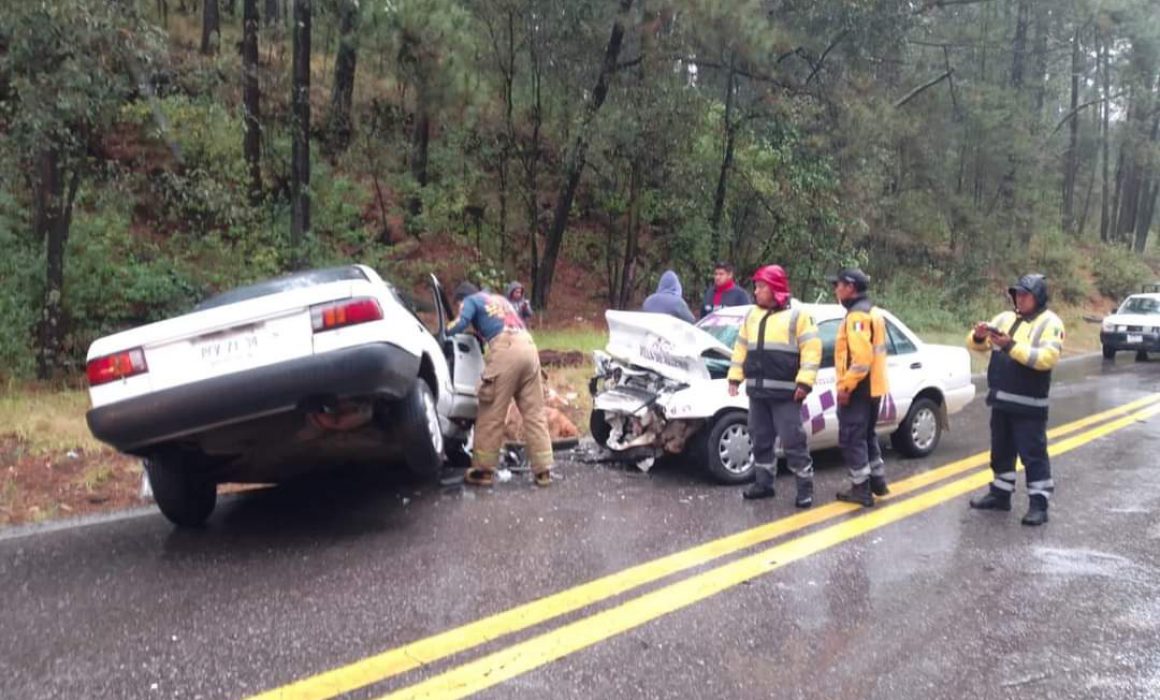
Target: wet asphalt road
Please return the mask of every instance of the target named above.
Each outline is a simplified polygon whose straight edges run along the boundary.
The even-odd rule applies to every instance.
[[[335,478],[224,499],[204,532],[178,532],[156,512],[78,527],[0,531],[0,698],[239,698],[284,685],[697,544],[793,515],[791,476],[781,476],[776,500],[745,504],[736,488],[709,485],[693,468],[660,464],[647,476],[625,468],[568,462],[551,490],[538,490],[520,475],[488,492]],[[970,513],[963,495],[928,507],[515,676],[480,693],[482,697],[991,698],[1160,698],[1160,415],[1080,446],[1052,461],[1058,489],[1049,525],[1035,530],[1018,525],[1025,503],[1022,476],[1014,513]],[[1160,362],[1138,364],[1123,356],[1113,365],[1086,358],[1057,371],[1051,424],[1058,426],[1160,391]],[[369,698],[412,684],[757,551],[758,545],[349,694]],[[888,452],[890,477],[895,483],[987,449],[986,410],[977,397],[929,460],[904,460]],[[819,455],[819,504],[830,502],[844,475],[835,453]],[[777,544],[828,526],[857,527],[857,512],[772,541]]]

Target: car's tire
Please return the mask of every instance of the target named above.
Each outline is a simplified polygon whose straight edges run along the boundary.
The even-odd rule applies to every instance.
[[[700,437],[701,444],[694,453],[701,457],[710,476],[719,483],[733,485],[747,482],[753,479],[754,473],[752,450],[749,440],[747,414],[742,411],[730,411],[719,417]]]
[[[600,447],[607,447],[611,432],[611,427],[604,416],[604,411],[595,409],[590,412],[589,423],[590,434]]]
[[[1111,360],[1115,358],[1116,351],[1114,348],[1104,345],[1106,346],[1102,346],[1102,354],[1104,359]]]
[[[1147,362],[1149,359],[1148,352],[1144,350],[1138,350],[1134,359],[1138,362]]]
[[[157,456],[143,461],[148,476],[153,498],[163,515],[175,525],[184,528],[195,528],[203,525],[215,507],[217,492],[216,483],[198,472],[198,465],[195,456],[173,454]]]
[[[397,404],[395,414],[397,428],[396,437],[404,442],[403,455],[406,466],[411,473],[420,478],[433,478],[438,475],[444,459],[444,438],[441,431],[435,396],[426,381],[420,377],[415,382],[408,394]]]
[[[891,436],[891,441],[894,448],[906,456],[914,458],[921,458],[930,455],[937,447],[941,439],[942,425],[939,417],[940,407],[934,400],[922,396],[913,403],[900,426]]]

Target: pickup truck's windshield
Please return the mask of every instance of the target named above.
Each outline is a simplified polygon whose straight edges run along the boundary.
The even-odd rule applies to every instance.
[[[1119,313],[1126,314],[1155,315],[1160,315],[1160,300],[1147,297],[1131,297],[1119,308]]]

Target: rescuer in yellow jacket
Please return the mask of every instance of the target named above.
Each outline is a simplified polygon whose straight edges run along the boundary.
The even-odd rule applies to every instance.
[[[967,347],[976,352],[990,352],[987,404],[991,406],[991,462],[994,478],[987,493],[969,501],[974,509],[1010,511],[1016,479],[1016,456],[1021,459],[1025,467],[1030,506],[1022,524],[1036,526],[1047,522],[1048,502],[1054,490],[1047,448],[1046,428],[1051,375],[1062,351],[1065,329],[1059,317],[1047,308],[1049,293],[1044,275],[1027,274],[1008,289],[1015,310],[1002,312],[989,323],[979,322],[967,336]]]
[[[884,318],[867,296],[870,278],[858,268],[847,268],[828,278],[834,288],[837,299],[848,311],[838,331],[835,348],[835,364],[837,379],[837,412],[839,423],[839,442],[850,474],[851,488],[837,494],[838,500],[860,504],[866,507],[874,506],[874,497],[889,494],[880,447],[875,430],[881,401],[889,389],[886,363],[887,357],[887,336]]]
[[[785,270],[777,265],[769,265],[758,269],[754,276],[756,305],[744,319],[735,343],[728,378],[730,396],[736,396],[743,381],[749,402],[748,423],[755,467],[755,482],[742,493],[747,500],[774,497],[775,439],[780,436],[788,467],[795,476],[797,491],[795,506],[808,509],[813,503],[813,465],[801,416],[801,404],[812,390],[821,361],[822,345],[814,320],[806,310],[790,306],[791,295]]]

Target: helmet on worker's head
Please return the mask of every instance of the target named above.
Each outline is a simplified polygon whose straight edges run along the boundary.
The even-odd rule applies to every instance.
[[[1022,291],[1029,293],[1035,298],[1039,309],[1047,308],[1046,307],[1050,297],[1046,278],[1043,274],[1034,273],[1024,275],[1014,284],[1007,289],[1014,305],[1016,298],[1017,292]]]
[[[861,270],[857,268],[843,268],[835,275],[831,275],[827,276],[827,281],[832,285],[841,282],[848,283],[854,286],[857,291],[864,292],[868,289],[871,278]]]
[[[788,280],[785,270],[780,266],[775,264],[761,267],[757,269],[752,278],[754,282],[761,282],[767,285],[773,293],[775,303],[780,307],[787,304],[791,296]]]

